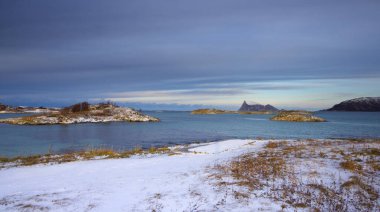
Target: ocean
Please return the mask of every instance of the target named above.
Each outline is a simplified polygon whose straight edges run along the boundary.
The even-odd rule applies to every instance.
[[[111,148],[120,151],[137,147],[148,148],[154,146],[170,146],[178,144],[186,144],[200,142],[207,142],[235,138],[243,139],[248,138],[298,139],[305,138],[380,138],[380,112],[317,112],[316,115],[325,118],[329,122],[313,123],[291,122],[278,122],[268,120],[273,115],[251,115],[231,114],[209,115],[193,115],[189,112],[161,111],[146,111],[145,113],[161,119],[159,123],[132,123],[126,122],[74,124],[70,125],[22,126],[0,124],[0,156],[11,157],[38,154],[45,154],[49,152],[61,153],[92,148]],[[26,114],[0,114],[0,118],[21,116]]]

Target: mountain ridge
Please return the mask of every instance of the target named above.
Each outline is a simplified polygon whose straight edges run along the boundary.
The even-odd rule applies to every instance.
[[[327,111],[364,111],[373,112],[380,111],[380,97],[358,97],[360,98],[356,98],[343,101],[326,110]]]
[[[264,105],[260,104],[256,104],[250,105],[246,103],[246,101],[245,100],[241,106],[238,111],[240,112],[244,112],[261,111],[278,111],[278,109],[273,106],[269,104]]]

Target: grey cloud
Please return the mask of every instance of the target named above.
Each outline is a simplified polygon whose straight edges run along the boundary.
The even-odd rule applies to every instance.
[[[10,99],[17,96],[39,93],[44,93],[52,98],[56,95],[76,96],[84,98],[94,98],[101,93],[135,91],[182,89],[194,90],[208,83],[208,87],[222,88],[222,83],[229,88],[229,83],[236,83],[289,80],[345,78],[356,78],[380,75],[380,31],[378,26],[380,3],[376,1],[319,1],[315,2],[295,1],[233,1],[229,0],[209,1],[158,1],[154,0],[110,1],[93,0],[77,1],[71,0],[56,2],[47,0],[27,1],[14,1],[6,0],[0,2],[0,89]],[[252,85],[242,89],[261,90],[282,90],[299,88],[291,85]]]

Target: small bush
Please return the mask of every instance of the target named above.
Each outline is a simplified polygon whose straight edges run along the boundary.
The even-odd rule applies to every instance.
[[[68,111],[74,113],[86,111],[89,111],[90,109],[90,104],[87,102],[83,102],[75,104],[63,109],[62,112],[66,112]]]
[[[327,157],[327,154],[323,152],[320,152],[319,155],[322,159],[323,158]]]
[[[362,166],[356,162],[351,160],[347,160],[345,161],[340,163],[340,166],[344,169],[354,172],[360,172],[362,170]]]
[[[274,142],[270,141],[269,143],[268,141],[268,145],[267,143],[266,148],[276,148],[280,145],[276,142]]]

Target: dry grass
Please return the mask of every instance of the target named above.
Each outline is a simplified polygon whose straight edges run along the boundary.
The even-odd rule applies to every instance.
[[[343,188],[350,189],[348,188],[356,187],[366,192],[369,196],[372,201],[374,201],[378,199],[379,197],[379,195],[377,191],[371,186],[365,183],[357,176],[351,176],[349,180],[343,183],[341,186]]]
[[[15,163],[10,166],[28,166],[37,164],[58,163],[62,163],[75,161],[82,160],[88,160],[100,158],[104,159],[117,158],[126,158],[130,157],[134,155],[159,154],[163,154],[174,155],[175,153],[171,151],[171,149],[167,147],[152,147],[146,150],[145,150],[140,147],[135,148],[130,150],[124,151],[116,151],[112,149],[108,148],[92,148],[88,150],[56,155],[49,154],[41,155],[34,155],[30,156],[9,158],[1,157],[0,162],[5,168],[4,164]]]
[[[370,160],[366,162],[372,169],[372,170],[376,172],[379,171],[380,171],[380,161],[372,160]]]
[[[275,148],[279,147],[279,143],[277,142],[269,141],[265,147],[268,148]]]
[[[346,160],[348,161],[341,162],[340,165],[342,168],[353,172],[361,172],[363,168],[360,164],[356,162],[351,160]]]
[[[235,199],[242,198],[248,199],[253,196],[267,198],[282,202],[282,208],[307,208],[312,211],[379,211],[379,160],[378,155],[380,140],[364,141],[366,140],[306,140],[290,142],[269,142],[262,151],[243,155],[238,157],[227,163],[214,166],[210,178],[215,180],[218,187],[234,191],[230,193]],[[343,180],[338,173],[346,170],[353,175],[347,180]],[[299,164],[313,164],[314,170],[300,170]],[[338,169],[330,173],[331,169],[324,169],[323,173],[320,169],[328,164],[333,164]],[[327,177],[333,178],[333,182],[326,183],[321,180]]]
[[[231,162],[229,166],[231,174],[231,176],[237,180],[239,185],[247,185],[252,189],[256,189],[261,188],[265,185],[258,179],[268,179],[273,180],[279,177],[285,173],[287,169],[285,162],[282,158],[272,157],[265,158],[263,157],[252,157],[249,155],[245,155]]]

